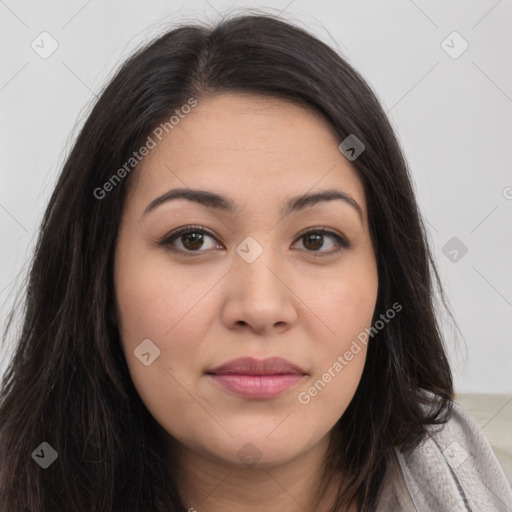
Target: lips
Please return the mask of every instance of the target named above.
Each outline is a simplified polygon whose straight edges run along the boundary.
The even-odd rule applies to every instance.
[[[224,364],[207,371],[206,374],[217,384],[226,391],[243,397],[259,399],[274,397],[293,387],[305,377],[306,373],[302,368],[282,358],[275,357],[262,360],[258,360],[250,358],[241,358],[232,360]]]
[[[307,373],[299,367],[282,358],[276,357],[260,360],[246,357],[232,360],[207,372],[213,374],[234,374],[257,375],[299,374]]]

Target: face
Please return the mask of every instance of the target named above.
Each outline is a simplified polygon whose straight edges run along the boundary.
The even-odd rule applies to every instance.
[[[364,187],[353,167],[338,149],[339,142],[322,118],[308,109],[278,99],[228,94],[202,100],[167,133],[140,163],[129,191],[120,225],[114,265],[117,316],[123,347],[132,380],[146,407],[166,433],[187,452],[214,461],[238,465],[251,461],[263,467],[287,462],[319,446],[346,409],[357,388],[365,362],[366,346],[353,340],[371,324],[378,291],[376,260],[369,233]],[[179,189],[204,191],[215,196],[193,195],[152,202],[168,192]],[[293,199],[329,190],[339,193],[309,201]]]

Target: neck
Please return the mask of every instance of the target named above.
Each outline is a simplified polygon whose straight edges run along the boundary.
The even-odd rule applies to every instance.
[[[320,495],[325,458],[329,441],[327,436],[310,450],[283,464],[266,467],[235,465],[210,457],[200,455],[177,443],[173,443],[172,450],[182,469],[177,477],[181,496],[188,512],[227,512],[243,510],[247,512],[266,512],[270,510],[279,510],[285,512],[328,512],[334,503],[335,492],[341,482],[333,483],[328,490]],[[346,512],[357,512],[355,502]]]

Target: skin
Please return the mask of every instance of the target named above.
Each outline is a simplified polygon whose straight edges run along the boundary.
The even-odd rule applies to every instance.
[[[226,94],[199,99],[198,105],[177,124],[142,161],[130,185],[120,225],[114,265],[117,316],[125,355],[136,390],[165,435],[167,453],[180,462],[179,485],[187,506],[198,511],[325,511],[333,495],[325,493],[320,504],[316,497],[331,429],[347,408],[358,386],[366,356],[366,346],[307,404],[299,403],[298,394],[309,389],[347,351],[360,332],[370,327],[379,288],[376,261],[369,232],[364,187],[354,168],[338,149],[339,142],[325,121],[313,111],[280,99],[238,94]],[[262,359],[277,355],[303,368],[307,373],[297,385],[276,397],[263,399],[244,398],[222,389],[205,371],[242,355]],[[181,187],[213,191],[233,199],[240,210],[235,215],[182,199],[165,202],[143,217],[145,206],[168,190]],[[352,206],[340,200],[326,201],[282,217],[278,211],[288,197],[335,188],[351,196],[361,207],[362,220]],[[169,244],[179,251],[193,253],[189,258],[158,244],[172,231],[187,225],[203,226],[216,236],[205,234],[202,245],[182,235]],[[325,233],[322,243],[299,235],[304,229],[332,228],[352,244],[336,253],[337,241]],[[133,353],[143,339],[150,339],[160,350],[160,356],[146,367]],[[256,260],[248,264],[235,250],[250,235],[264,250]],[[250,467],[236,454],[250,441],[256,462]],[[348,511],[358,510],[354,502]]]

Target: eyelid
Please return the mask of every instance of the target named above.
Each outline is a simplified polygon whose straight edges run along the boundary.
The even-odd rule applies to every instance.
[[[170,245],[172,241],[179,238],[179,236],[189,232],[203,232],[209,236],[213,238],[218,242],[218,237],[212,232],[203,226],[195,225],[187,225],[176,229],[167,234],[158,244],[164,247],[166,250],[186,256],[198,256],[212,251],[184,251],[180,249],[175,248]]]
[[[198,256],[212,251],[213,249],[207,250],[185,251],[173,247],[169,244],[183,234],[191,232],[202,232],[213,238],[218,242],[223,245],[215,234],[203,226],[195,225],[186,225],[168,233],[158,244],[164,247],[166,250],[186,256]],[[306,235],[316,233],[327,234],[334,238],[338,246],[337,250],[331,251],[304,251],[310,255],[317,257],[327,256],[336,254],[354,246],[345,236],[334,230],[325,226],[317,226],[315,227],[309,227],[304,229],[297,234],[294,239],[293,245]]]
[[[317,226],[315,227],[309,227],[302,230],[296,235],[295,240],[300,238],[307,234],[314,233],[326,233],[332,235],[341,239],[348,245],[349,243],[345,236],[337,231],[330,228],[326,226]]]
[[[295,238],[294,244],[306,235],[316,233],[327,234],[334,238],[338,246],[336,250],[328,251],[305,251],[308,255],[316,257],[326,257],[337,254],[354,246],[347,238],[336,230],[323,226],[319,226],[315,227],[310,227],[306,228],[297,234]]]

